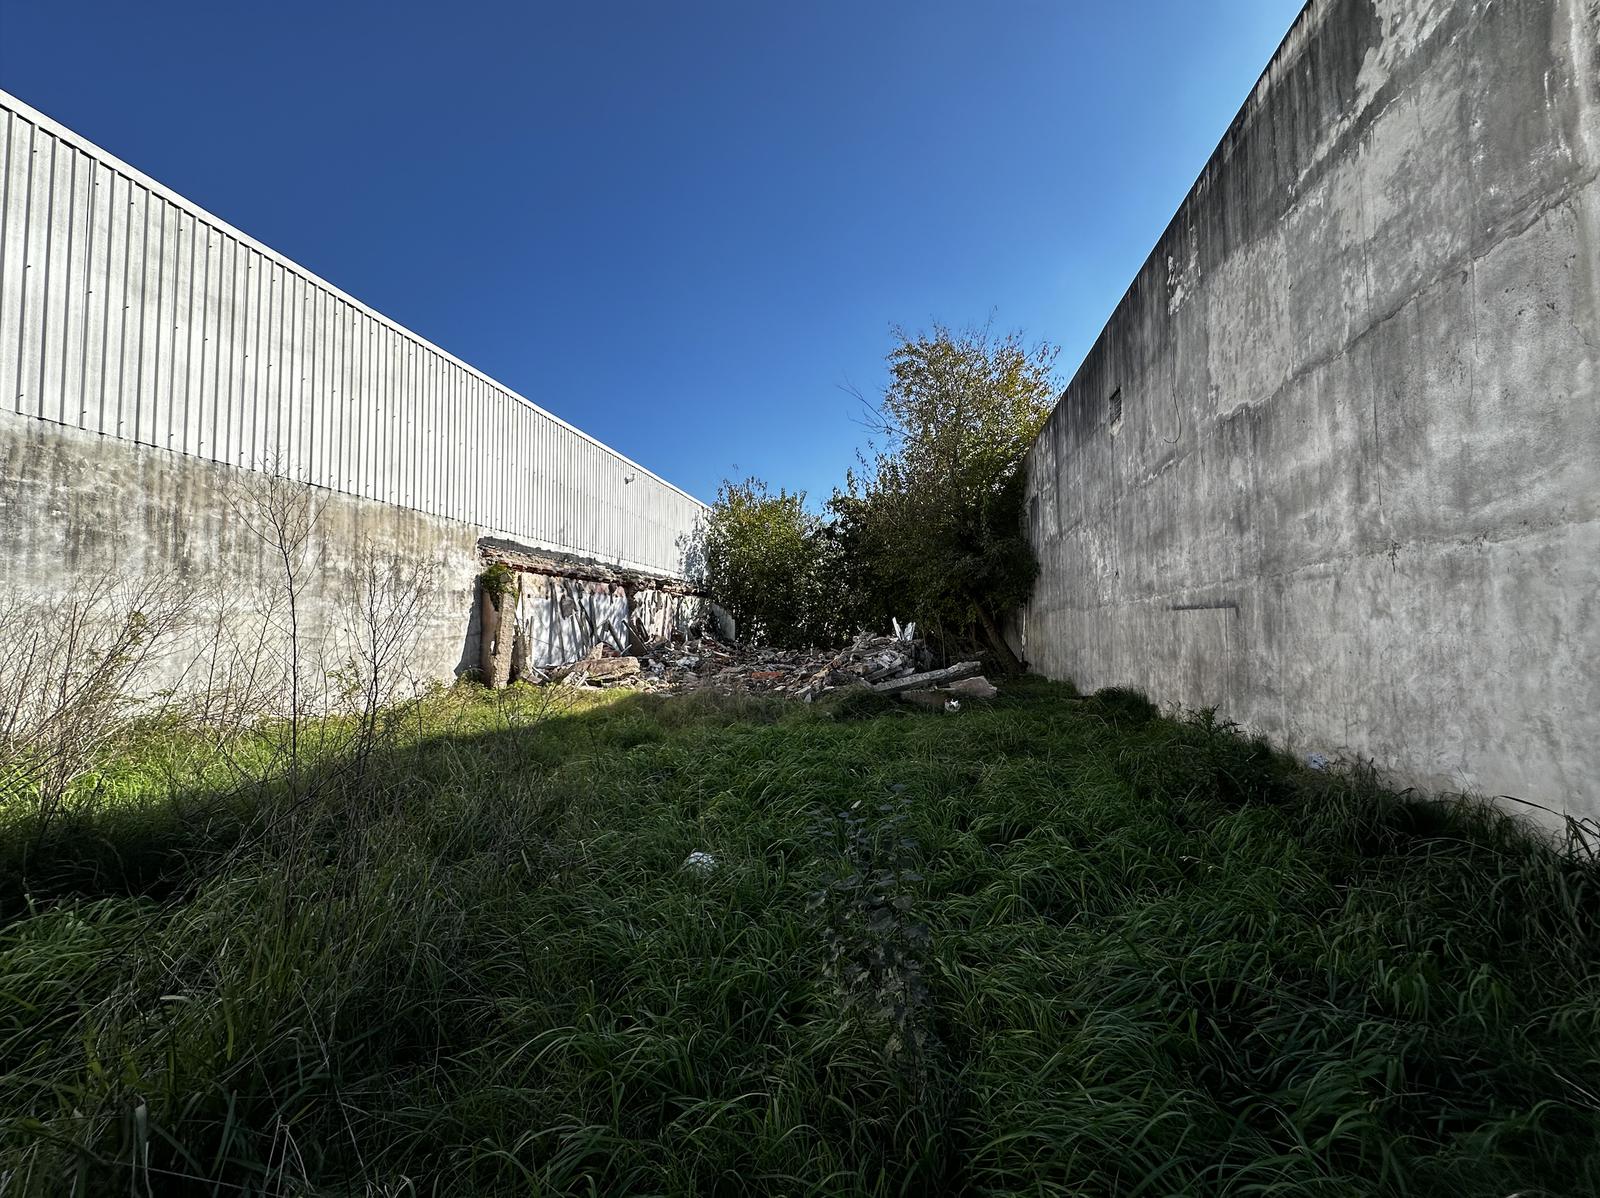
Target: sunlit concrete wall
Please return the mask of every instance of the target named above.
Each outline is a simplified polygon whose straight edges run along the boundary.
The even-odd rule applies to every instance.
[[[1208,707],[1297,749],[1372,759],[1406,779],[1518,797],[1579,814],[1600,815],[1600,2],[1590,0],[1316,0],[1307,6],[1067,389],[1029,455],[1029,520],[1044,572],[1016,628],[1030,663],[1086,687],[1135,685],[1169,706]]]

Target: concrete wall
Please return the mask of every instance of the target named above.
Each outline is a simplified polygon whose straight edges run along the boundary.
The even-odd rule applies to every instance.
[[[1072,381],[1029,455],[1029,520],[1044,572],[1017,628],[1029,661],[1086,687],[1131,684],[1170,706],[1209,707],[1298,749],[1354,755],[1428,784],[1512,795],[1582,815],[1600,812],[1600,0],[1315,0],[1308,5]]]
[[[439,678],[476,663],[473,587],[479,538],[491,537],[642,574],[681,578],[688,570],[705,505],[20,102],[0,91],[0,526],[0,599],[50,603],[111,568],[133,579],[177,569],[267,597],[278,580],[269,551],[240,521],[240,501],[270,478],[289,479],[321,508],[306,596],[307,635],[328,638],[347,617],[353,575],[363,552],[436,567],[438,587],[420,622],[419,670]],[[261,621],[230,610],[248,630]]]
[[[100,582],[136,585],[167,577],[186,597],[186,623],[143,679],[142,689],[188,688],[227,675],[252,675],[264,707],[279,702],[289,643],[283,558],[270,536],[262,536],[263,510],[273,502],[266,479],[217,464],[0,411],[0,643],[17,633],[16,621],[43,618]],[[475,584],[480,565],[474,528],[384,503],[290,485],[277,496],[305,513],[309,536],[295,560],[301,669],[314,688],[342,666],[361,627],[363,598],[374,598],[380,613],[405,613],[406,652],[394,671],[397,684],[446,679],[478,665]],[[363,595],[363,571],[373,565],[402,572],[385,580],[398,592],[414,586],[426,593],[420,607],[408,612],[403,593]]]

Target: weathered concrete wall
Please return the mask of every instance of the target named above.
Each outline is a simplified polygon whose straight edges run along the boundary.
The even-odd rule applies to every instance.
[[[268,683],[281,671],[288,641],[285,566],[276,542],[263,534],[263,508],[272,501],[257,488],[258,477],[222,465],[0,412],[0,604],[50,608],[102,578],[145,580],[168,576],[189,596],[190,624],[143,686],[148,690],[194,686],[199,671],[234,667],[256,655],[257,682]],[[480,565],[474,528],[395,506],[308,488],[282,491],[288,505],[303,505],[309,534],[303,551],[295,553],[298,635],[307,685],[321,686],[342,665],[352,637],[361,630],[364,566],[399,564],[404,576],[384,581],[424,590],[424,601],[407,617],[409,646],[392,682],[446,680],[478,663],[473,596]],[[404,595],[378,595],[379,610],[398,610]]]
[[[1312,0],[1072,381],[1031,452],[1029,516],[1044,573],[1017,627],[1028,660],[1044,672],[1089,686],[1134,685],[1170,706],[1208,707],[1299,749],[1351,754],[1431,785],[1513,795],[1581,815],[1600,812],[1600,0]]]
[[[309,535],[303,552],[295,553],[297,622],[308,686],[318,686],[341,667],[363,620],[364,571],[374,563],[385,573],[382,585],[420,592],[422,600],[409,615],[405,659],[394,664],[400,688],[480,670],[483,615],[475,583],[487,560],[504,560],[504,541],[482,541],[472,527],[384,504],[290,484],[264,492],[264,480],[231,468],[0,412],[0,559],[6,570],[0,593],[0,625],[15,601],[42,614],[99,578],[146,580],[165,575],[189,595],[190,625],[144,683],[146,689],[185,688],[218,658],[263,654],[260,681],[268,681],[287,639],[285,562],[264,516],[274,496],[306,512]],[[649,638],[681,633],[716,610],[681,584],[648,576],[576,577],[518,568],[513,608],[517,652],[512,673],[580,658],[601,641],[623,650],[630,646],[630,625]],[[398,611],[405,594],[387,594],[379,604]],[[387,576],[391,563],[402,568],[399,578]]]
[[[528,572],[518,574],[518,588],[514,602],[515,638],[513,677],[526,677],[532,668],[570,662],[585,656],[595,645],[603,643],[623,653],[637,647],[635,632],[648,640],[686,634],[693,624],[710,620],[710,604],[702,597],[656,589],[632,587],[623,583],[583,579]]]

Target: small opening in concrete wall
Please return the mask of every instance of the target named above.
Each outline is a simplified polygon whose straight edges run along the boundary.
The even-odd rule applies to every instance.
[[[1110,434],[1114,435],[1119,431],[1122,424],[1123,414],[1123,406],[1121,388],[1116,388],[1110,397],[1108,404],[1108,422]]]

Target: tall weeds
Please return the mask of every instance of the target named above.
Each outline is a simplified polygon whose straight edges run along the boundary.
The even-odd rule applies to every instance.
[[[1361,772],[1311,773],[1212,720],[1163,721],[1121,699],[1079,701],[1062,689],[1016,687],[1004,703],[951,716],[798,709],[770,702],[448,690],[410,701],[357,773],[330,757],[295,794],[264,784],[228,808],[245,834],[220,851],[197,840],[165,898],[137,897],[111,879],[33,895],[0,932],[0,1187],[22,1194],[901,1193],[1574,1194],[1600,1189],[1600,933],[1596,870],[1488,807],[1395,795]],[[140,846],[109,806],[87,831]],[[710,871],[684,867],[695,849],[715,857]]]
[[[160,710],[167,696],[141,696],[137,685],[172,648],[172,641],[192,616],[189,588],[180,576],[165,574],[133,581],[124,581],[113,572],[95,577],[53,602],[13,598],[0,607],[0,806],[29,808],[37,835],[44,835],[59,816],[71,790],[123,739],[136,714]]]
[[[1489,804],[1392,793],[1369,770],[1311,772],[1206,714],[1166,721],[1140,696],[1021,684],[958,715],[910,714],[849,696],[803,709],[773,700],[424,688],[409,669],[432,572],[365,546],[345,578],[337,621],[310,621],[315,500],[285,485],[259,494],[253,523],[280,583],[239,627],[213,593],[172,580],[90,587],[56,607],[0,614],[0,1194],[355,1195],[620,1193],[1559,1194],[1600,1192],[1600,869],[1578,824],[1559,847]],[[137,700],[178,652],[191,654],[187,690]]]

